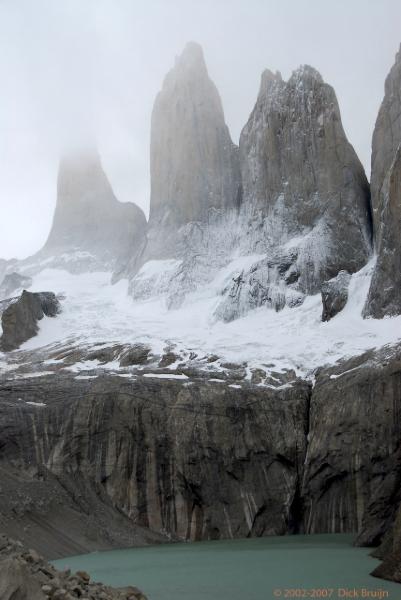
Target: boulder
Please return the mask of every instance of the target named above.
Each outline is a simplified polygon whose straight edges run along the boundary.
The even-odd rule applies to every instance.
[[[39,580],[32,575],[28,566],[19,558],[7,558],[4,560],[0,560],[0,598],[3,600],[45,600],[47,597],[43,591]]]
[[[151,349],[148,345],[139,343],[130,347],[123,352],[120,357],[120,367],[125,367],[129,366],[147,364],[148,360]]]
[[[324,283],[322,286],[321,292],[323,308],[322,315],[322,321],[328,321],[342,311],[346,304],[348,299],[348,289],[351,277],[350,274],[345,271],[340,271],[336,277]]]
[[[10,351],[18,348],[21,344],[37,334],[38,330],[38,323],[44,316],[53,317],[59,313],[60,309],[60,303],[53,292],[32,293],[24,290],[20,297],[15,301],[9,304],[2,313],[2,329],[3,333],[0,339],[0,348],[4,351]]]

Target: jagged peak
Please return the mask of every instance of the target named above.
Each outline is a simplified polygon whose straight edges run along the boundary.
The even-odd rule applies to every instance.
[[[309,65],[300,65],[297,69],[293,71],[288,83],[292,83],[297,84],[302,82],[303,83],[309,84],[314,82],[323,84],[324,80],[318,70],[313,67]]]
[[[324,81],[320,73],[314,68],[308,65],[302,65],[293,71],[291,76],[287,82],[283,80],[280,72],[276,71],[275,73],[268,69],[264,70],[261,76],[261,81],[259,93],[259,98],[268,97],[266,98],[274,99],[285,86],[294,86],[297,88],[309,88],[316,84],[323,84]]]

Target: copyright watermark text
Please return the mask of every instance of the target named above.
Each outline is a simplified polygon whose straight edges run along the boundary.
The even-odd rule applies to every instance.
[[[390,598],[390,594],[389,591],[379,588],[374,589],[364,588],[351,588],[339,587],[337,588],[312,588],[308,589],[300,588],[277,588],[273,590],[273,598],[285,598],[289,599],[306,598],[323,599],[327,598],[340,599],[352,599],[356,598],[367,599],[378,599],[380,600]]]

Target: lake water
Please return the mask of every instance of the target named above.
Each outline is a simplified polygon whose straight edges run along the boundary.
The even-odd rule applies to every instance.
[[[150,600],[268,600],[276,598],[367,598],[371,597],[401,600],[401,585],[373,578],[369,574],[379,562],[369,556],[370,549],[352,547],[352,535],[314,535],[310,536],[292,536],[237,540],[164,545],[96,553],[54,561],[58,568],[69,567],[73,570],[84,569],[97,581],[116,586],[135,585],[142,589]]]

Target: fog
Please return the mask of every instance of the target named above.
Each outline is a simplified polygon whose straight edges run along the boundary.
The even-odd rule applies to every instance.
[[[286,79],[299,64],[312,64],[336,90],[346,132],[369,173],[372,130],[382,97],[385,77],[392,65],[401,40],[401,3],[397,0],[145,0],[0,0],[0,258],[23,257],[38,250],[47,237],[55,204],[58,160],[63,148],[78,145],[89,138],[96,138],[105,170],[120,201],[135,201],[147,214],[149,203],[149,153],[150,119],[153,102],[165,75],[188,40],[195,40],[202,44],[210,75],[220,91],[228,125],[235,143],[254,105],[263,69],[279,70]]]

